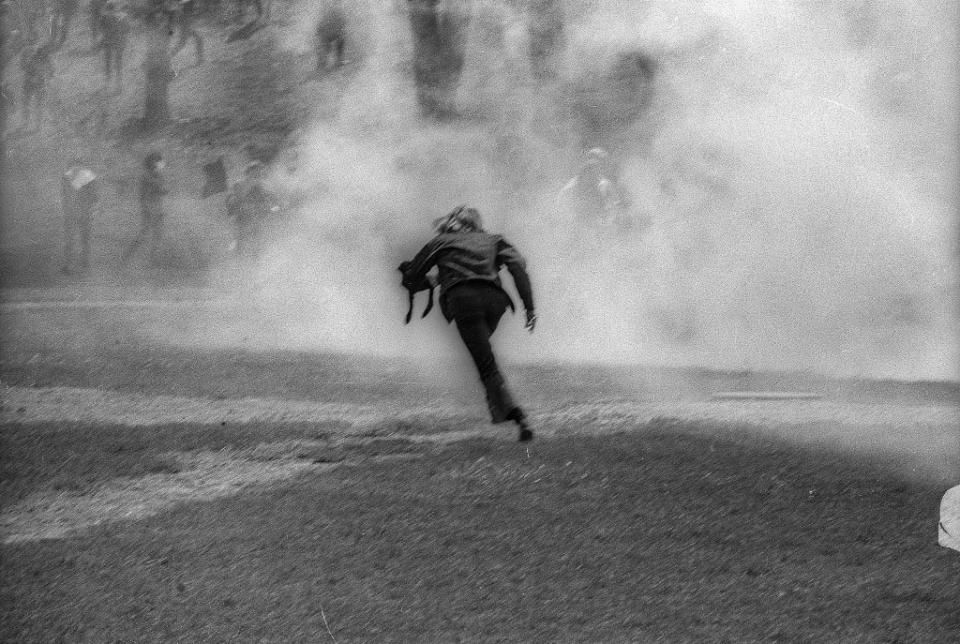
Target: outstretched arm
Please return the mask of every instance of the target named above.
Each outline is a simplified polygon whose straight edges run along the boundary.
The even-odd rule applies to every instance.
[[[525,309],[527,318],[525,326],[532,331],[536,323],[536,318],[531,283],[526,268],[526,262],[517,250],[508,242],[501,238],[498,243],[497,262],[506,266],[511,275]]]

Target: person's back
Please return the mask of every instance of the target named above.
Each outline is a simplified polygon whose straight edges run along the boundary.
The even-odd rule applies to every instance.
[[[509,420],[516,422],[520,429],[520,441],[529,441],[533,436],[523,409],[516,403],[496,362],[490,340],[507,308],[515,308],[501,284],[498,271],[505,265],[511,274],[526,311],[526,327],[532,332],[536,321],[531,287],[524,260],[514,247],[501,236],[484,232],[478,211],[462,206],[433,223],[438,234],[424,246],[413,260],[402,265],[404,286],[412,291],[418,289],[435,266],[439,274],[441,310],[448,321],[455,321],[459,333],[477,368],[484,387],[492,422],[499,423]]]
[[[424,247],[428,254],[426,261],[432,261],[438,268],[442,305],[445,295],[456,285],[466,282],[487,282],[501,290],[502,284],[499,275],[500,268],[505,265],[513,277],[519,294],[526,307],[532,309],[529,280],[525,271],[525,262],[519,254],[502,236],[480,231],[441,232]]]

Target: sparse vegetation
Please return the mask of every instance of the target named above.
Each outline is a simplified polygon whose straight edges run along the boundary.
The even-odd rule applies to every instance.
[[[542,441],[525,450],[512,443],[482,440],[426,450],[418,460],[364,464],[301,477],[279,489],[179,507],[144,521],[106,525],[69,539],[5,545],[3,556],[4,640],[49,641],[87,637],[100,641],[321,641],[326,634],[321,609],[338,641],[881,641],[950,642],[960,625],[955,607],[960,559],[935,544],[934,513],[940,487],[904,483],[836,458],[810,455],[764,443],[758,446],[638,430],[617,436]]]
[[[29,537],[3,546],[0,639],[7,641],[324,641],[327,622],[337,641],[858,641],[949,642],[959,626],[956,609],[960,558],[935,544],[938,495],[954,481],[902,476],[886,462],[852,452],[786,447],[775,428],[742,428],[663,416],[640,424],[624,415],[608,426],[601,411],[641,392],[614,368],[558,366],[527,368],[521,389],[541,414],[578,398],[599,415],[579,414],[557,435],[544,434],[527,449],[513,442],[513,435],[483,423],[474,391],[449,382],[443,396],[463,402],[465,422],[453,423],[426,415],[350,428],[352,423],[248,422],[147,424],[11,423],[0,428],[0,466],[5,520],[58,498],[65,515],[46,519],[53,538]],[[15,347],[7,343],[0,375],[5,385],[96,387],[128,392],[203,397],[224,401],[259,395],[295,399],[368,401],[389,408],[431,391],[410,365],[332,355],[199,353],[155,346],[120,346],[65,336],[57,347],[44,346],[25,313],[3,331],[21,339]],[[687,396],[699,388],[789,381],[788,374],[686,373]],[[956,386],[877,384],[876,394],[949,405]],[[449,443],[421,439],[460,431],[466,424],[474,432]],[[71,516],[64,501],[102,503]],[[846,389],[863,400],[870,382]],[[56,532],[68,521],[78,521],[74,532]],[[659,378],[680,379],[680,372],[659,371]]]
[[[834,237],[834,223],[884,202],[889,194],[845,189],[825,148],[844,149],[843,164],[908,197],[934,179],[889,183],[912,167],[874,147],[865,158],[825,130],[801,157],[774,154],[799,131],[849,112],[878,130],[877,140],[890,148],[919,133],[911,153],[948,168],[922,136],[944,137],[903,127],[910,119],[936,121],[942,108],[859,112],[812,90],[808,101],[776,102],[777,85],[757,91],[750,78],[782,78],[791,91],[826,54],[753,69],[753,50],[713,23],[658,57],[635,43],[586,61],[563,79],[555,55],[569,38],[564,7],[595,36],[609,23],[587,21],[594,0],[510,2],[527,23],[510,35],[497,15],[470,14],[480,50],[524,31],[528,50],[507,65],[530,68],[489,123],[484,99],[457,115],[469,2],[370,0],[403,33],[386,56],[362,33],[329,36],[324,59],[285,38],[320,32],[298,23],[317,3],[273,0],[263,23],[237,21],[233,1],[203,3],[219,9],[201,18],[206,53],[171,53],[163,31],[146,29],[148,0],[131,0],[132,29],[119,92],[103,81],[100,54],[80,12],[65,45],[52,54],[53,75],[43,125],[33,131],[6,100],[22,79],[11,50],[47,33],[41,1],[19,0],[21,31],[4,40],[4,130],[0,355],[0,642],[821,642],[955,642],[960,631],[960,557],[936,545],[936,504],[960,466],[946,436],[960,392],[958,383],[839,380],[809,374],[557,363],[507,366],[516,390],[541,423],[535,443],[519,446],[511,430],[487,425],[472,370],[315,350],[295,336],[329,314],[355,340],[354,309],[331,297],[273,338],[287,308],[251,303],[256,270],[227,275],[229,234],[220,197],[199,198],[202,164],[221,156],[233,172],[255,158],[284,173],[301,161],[290,151],[312,124],[331,125],[322,152],[332,158],[309,196],[347,221],[309,230],[282,251],[294,259],[273,267],[268,290],[288,285],[292,264],[335,254],[316,271],[324,283],[361,269],[354,291],[379,264],[359,250],[397,251],[405,232],[393,204],[461,199],[494,189],[530,222],[539,219],[588,146],[622,144],[619,128],[657,110],[635,133],[640,182],[662,221],[690,235],[655,272],[671,277],[625,282],[608,293],[603,279],[641,272],[642,250],[623,245],[624,264],[594,265],[601,239],[572,260],[552,241],[540,248],[539,272],[572,262],[586,279],[545,288],[565,297],[585,285],[597,300],[552,302],[580,329],[591,328],[597,311],[653,296],[646,314],[661,338],[682,346],[702,339],[706,319],[729,318],[745,356],[806,334],[819,353],[843,347],[836,360],[851,360],[850,328],[871,330],[870,311],[896,291],[910,304],[882,311],[884,342],[898,359],[910,353],[926,300],[949,300],[939,262],[914,266],[919,249],[897,237],[911,211],[883,213],[882,225]],[[861,23],[853,67],[839,67],[852,95],[869,95],[891,65],[902,70],[885,99],[904,102],[909,78],[943,79],[930,42],[898,14]],[[104,181],[90,274],[62,275],[59,175],[74,154],[84,155]],[[145,153],[156,148],[169,160],[170,212],[157,266],[119,267],[120,247],[135,234],[137,174]],[[836,406],[836,416],[790,422],[736,420],[731,401],[687,416],[676,410],[721,389],[812,389]],[[384,90],[369,76],[366,95],[350,85],[375,53],[410,85]],[[842,415],[853,405],[908,406],[917,413],[901,426]],[[737,192],[756,155],[752,145],[765,149],[762,195]],[[843,282],[863,269],[882,284],[850,298],[857,285],[823,290],[824,277]],[[395,127],[394,103],[410,93],[414,137]],[[777,277],[739,299],[742,279],[765,272]],[[56,409],[55,420],[39,417],[17,395]],[[308,270],[304,299],[318,298],[319,280]],[[354,191],[323,201],[337,177]],[[505,91],[474,72],[477,93]],[[871,248],[884,248],[885,256],[852,270]],[[819,231],[817,237],[778,237],[792,227]],[[733,274],[736,288],[706,279],[709,273]],[[902,253],[904,270],[874,270]],[[543,218],[528,238],[561,227]],[[659,411],[641,420],[635,410],[653,400]],[[655,105],[663,89],[685,104]],[[352,109],[369,98],[378,109],[357,116]],[[770,236],[739,248],[755,228]],[[794,326],[815,301],[811,325]],[[753,316],[759,301],[774,318]],[[780,165],[798,180],[780,183]],[[613,333],[640,333],[625,323]]]

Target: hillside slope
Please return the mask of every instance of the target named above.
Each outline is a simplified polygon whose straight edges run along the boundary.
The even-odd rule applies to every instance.
[[[172,59],[176,76],[170,87],[171,123],[148,131],[139,126],[144,100],[142,65],[146,55],[143,25],[135,25],[124,55],[122,92],[115,95],[104,90],[100,55],[90,47],[89,30],[83,15],[76,19],[65,46],[53,55],[55,73],[50,82],[44,122],[39,130],[24,128],[20,109],[8,113],[3,171],[2,272],[4,285],[63,285],[79,279],[58,273],[61,245],[60,174],[79,153],[101,177],[101,207],[95,219],[92,272],[86,279],[97,281],[117,278],[120,248],[137,234],[136,182],[145,152],[160,149],[166,158],[170,189],[167,235],[162,265],[153,276],[160,279],[196,279],[200,270],[223,256],[230,235],[224,220],[222,196],[200,200],[201,164],[223,155],[232,179],[237,179],[242,168],[251,158],[271,158],[291,142],[290,134],[308,120],[335,114],[344,81],[352,69],[318,75],[312,51],[296,52],[278,47],[298,28],[295,3],[275,1],[269,23],[246,40],[225,42],[237,26],[229,14],[203,16],[199,30],[204,39],[205,62],[197,66],[191,42]],[[4,68],[4,84],[15,89],[22,82],[20,68],[13,61]],[[135,266],[130,274],[142,278]]]

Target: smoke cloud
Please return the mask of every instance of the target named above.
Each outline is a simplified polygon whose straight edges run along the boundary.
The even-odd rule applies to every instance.
[[[555,81],[533,82],[527,60],[526,15],[509,2],[475,1],[465,44],[466,61],[455,101],[464,118],[440,123],[420,116],[410,72],[413,45],[402,5],[369,0],[348,4],[351,68],[319,79],[334,101],[304,125],[286,161],[272,166],[272,185],[299,198],[293,217],[277,230],[255,271],[255,315],[242,336],[281,346],[416,356],[445,355],[455,343],[440,314],[402,326],[407,301],[395,267],[429,239],[429,221],[463,202],[479,207],[488,227],[514,242],[529,261],[541,323],[533,337],[524,335],[520,317],[504,321],[498,342],[523,361],[564,360],[812,370],[828,374],[956,379],[958,359],[955,207],[957,86],[955,4],[930,0],[871,2],[654,1],[641,3],[569,1],[564,3],[566,44]],[[576,226],[558,205],[557,193],[579,167],[587,137],[569,98],[613,102],[616,88],[592,90],[619,53],[639,51],[657,63],[647,106],[605,140],[622,168],[622,181],[651,227],[617,234]],[[308,52],[317,9],[305,2],[301,21],[280,39],[290,51]]]

